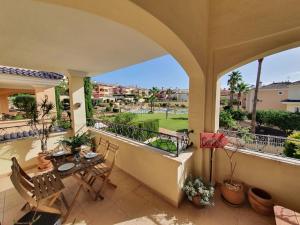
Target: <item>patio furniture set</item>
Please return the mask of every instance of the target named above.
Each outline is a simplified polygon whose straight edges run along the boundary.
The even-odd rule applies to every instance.
[[[26,221],[25,224],[36,221],[34,224],[47,224],[43,221],[53,221],[48,224],[59,224],[67,219],[71,211],[75,204],[79,194],[84,189],[94,200],[103,199],[102,193],[107,184],[115,188],[118,186],[112,184],[109,178],[114,166],[118,150],[118,146],[100,138],[95,152],[88,150],[81,151],[80,155],[65,152],[57,151],[48,152],[47,158],[52,162],[53,166],[52,170],[32,177],[27,174],[20,166],[16,158],[12,158],[12,167],[11,181],[18,192],[27,203],[22,208],[23,211],[28,205],[31,211],[20,220],[24,225],[24,218],[32,221]],[[78,188],[71,202],[68,202],[64,195],[63,191],[65,187],[63,181],[66,177],[73,177],[78,183]],[[100,187],[96,188],[96,180],[102,180]],[[64,214],[60,203],[62,203],[67,211]],[[49,217],[61,218],[54,221]]]

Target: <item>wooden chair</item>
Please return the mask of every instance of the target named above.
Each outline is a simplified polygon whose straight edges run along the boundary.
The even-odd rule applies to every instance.
[[[96,147],[96,152],[103,156],[105,158],[108,151],[109,142],[102,137],[100,137],[98,144]]]
[[[55,173],[49,172],[45,173],[37,176],[31,177],[26,174],[20,166],[17,161],[15,157],[12,160],[12,173],[10,178],[14,186],[18,192],[25,200],[28,204],[32,210],[35,210],[52,213],[62,214],[60,210],[54,207],[53,206],[56,201],[64,188],[64,186],[59,177],[54,174]]]
[[[101,194],[105,187],[108,183],[115,187],[117,186],[113,184],[111,184],[109,178],[115,164],[116,159],[118,150],[120,148],[116,145],[111,143],[108,143],[107,152],[105,155],[104,162],[95,166],[91,171],[91,178],[89,182],[92,186],[97,179],[101,179],[102,183],[99,189],[96,193],[96,200],[99,196],[99,198],[103,199],[102,195]]]

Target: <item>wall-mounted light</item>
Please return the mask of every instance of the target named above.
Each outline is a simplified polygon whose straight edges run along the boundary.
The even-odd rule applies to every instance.
[[[82,103],[75,103],[74,106],[75,110],[76,109],[80,108],[81,104]]]

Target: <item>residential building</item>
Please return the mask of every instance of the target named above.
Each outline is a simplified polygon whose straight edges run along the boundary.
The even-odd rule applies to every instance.
[[[300,112],[300,81],[298,81],[293,83],[288,86],[288,98],[281,101],[281,103],[285,105],[287,111],[294,112]]]
[[[299,82],[293,82],[288,81],[284,82],[274,82],[270,84],[266,85],[262,85],[259,89],[258,93],[258,97],[257,110],[269,110],[267,109],[282,110],[295,111],[299,105],[299,99],[300,87]],[[252,112],[253,102],[255,89],[253,87],[246,95],[245,105],[248,112]]]
[[[281,110],[285,110],[285,106],[280,102],[288,97],[288,85],[292,82],[274,82],[272,83],[267,85],[262,85],[259,89],[258,91],[258,95],[257,110],[276,109]],[[255,88],[253,88],[247,93],[246,98],[246,111],[251,112],[252,112],[253,107],[253,103]]]

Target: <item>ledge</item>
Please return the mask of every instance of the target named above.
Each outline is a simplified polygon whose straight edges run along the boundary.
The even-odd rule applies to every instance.
[[[189,159],[192,157],[193,153],[194,152],[192,148],[190,148],[180,153],[178,157],[175,156],[170,153],[167,152],[154,147],[152,147],[143,143],[135,141],[131,139],[118,135],[108,132],[99,130],[94,128],[89,128],[90,131],[106,135],[110,137],[118,140],[121,141],[138,146],[139,146],[144,150],[148,150],[161,155],[173,161],[178,163],[183,164]]]
[[[261,152],[252,150],[244,149],[238,149],[238,152],[245,154],[254,156],[266,159],[288,164],[296,166],[300,166],[300,160],[287,157],[275,155],[274,154],[266,153]],[[232,147],[226,146],[225,149],[230,150],[232,151],[233,149]]]

